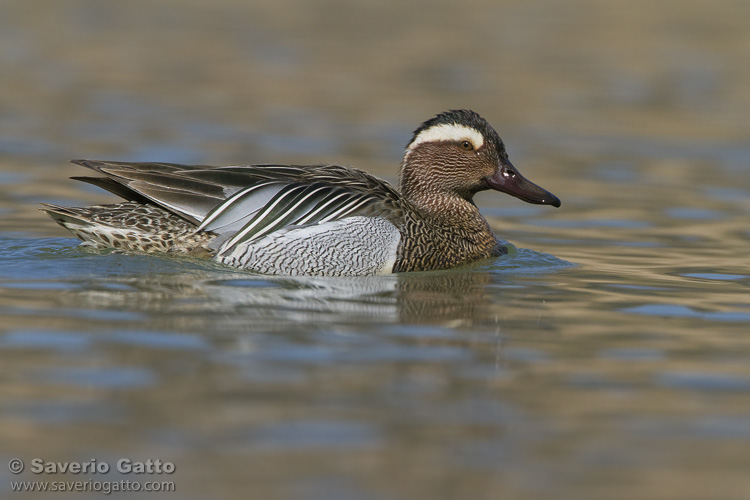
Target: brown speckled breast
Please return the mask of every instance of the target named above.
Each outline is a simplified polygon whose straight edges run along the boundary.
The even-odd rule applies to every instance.
[[[508,253],[508,249],[499,243],[487,224],[483,220],[471,225],[461,224],[452,224],[446,221],[428,220],[413,212],[405,215],[401,229],[402,235],[393,272],[401,272],[446,269],[488,258],[500,256]]]

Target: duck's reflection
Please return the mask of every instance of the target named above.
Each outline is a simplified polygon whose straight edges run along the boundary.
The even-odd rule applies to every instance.
[[[449,271],[443,272],[409,273],[385,276],[341,278],[275,278],[260,277],[256,280],[249,279],[204,281],[201,285],[209,295],[225,307],[237,311],[239,307],[244,315],[278,316],[280,320],[306,321],[316,316],[334,314],[341,321],[388,323],[402,322],[409,323],[450,324],[472,322],[488,304],[485,287],[491,280],[487,273],[467,271]]]
[[[130,277],[124,276],[109,278],[106,284],[88,285],[74,292],[77,307],[82,307],[82,301],[89,307],[113,309],[127,309],[134,312],[145,312],[157,317],[182,317],[186,321],[209,320],[218,326],[224,321],[240,321],[246,325],[278,323],[277,327],[300,325],[309,322],[333,321],[337,323],[364,324],[419,323],[451,326],[468,324],[485,317],[490,303],[486,287],[492,280],[491,274],[477,269],[397,274],[384,276],[339,278],[297,277],[280,277],[207,271],[195,271],[184,274],[171,274]]]

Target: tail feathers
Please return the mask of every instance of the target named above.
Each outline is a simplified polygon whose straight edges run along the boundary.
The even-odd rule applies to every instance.
[[[128,201],[134,201],[145,204],[151,203],[149,199],[108,177],[76,176],[70,179],[81,181],[104,189]]]
[[[169,211],[191,222],[200,223],[206,214],[227,197],[226,187],[209,179],[191,178],[189,174],[211,168],[200,165],[182,165],[166,163],[133,163],[87,160],[72,160],[73,163],[89,168],[105,176],[101,181],[93,177],[85,177],[77,179],[101,187],[127,200],[156,205]]]
[[[94,225],[93,221],[87,215],[85,209],[70,207],[64,207],[52,204],[42,203],[42,210],[48,214],[52,219],[60,225],[72,231],[77,227],[89,227]]]
[[[83,241],[82,245],[102,249],[110,249],[145,252],[176,252],[197,255],[207,255],[212,252],[207,245],[216,237],[212,232],[196,232],[196,226],[163,209],[134,202],[128,202],[119,204],[82,207],[65,207],[44,203],[42,209],[56,222],[70,231],[77,237]]]

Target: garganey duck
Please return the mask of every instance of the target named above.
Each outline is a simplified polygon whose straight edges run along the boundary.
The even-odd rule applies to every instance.
[[[334,165],[261,165],[216,167],[162,163],[130,163],[83,160],[72,161],[103,176],[73,178],[96,185],[126,199],[122,203],[79,208],[44,205],[43,210],[91,247],[146,252],[174,252],[208,256],[229,266],[270,274],[335,276],[384,274],[394,272],[445,269],[508,253],[508,249],[498,240],[472,200],[477,192],[490,189],[504,192],[529,203],[561,206],[558,197],[525,179],[509,161],[503,142],[495,131],[477,112],[453,109],[424,122],[412,135],[400,166],[398,191],[386,182],[360,170]]]

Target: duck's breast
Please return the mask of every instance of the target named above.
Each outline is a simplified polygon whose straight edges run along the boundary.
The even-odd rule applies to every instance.
[[[222,246],[216,254],[216,260],[227,265],[255,271],[266,274],[336,276],[374,275],[391,273],[395,262],[401,234],[396,226],[384,218],[374,217],[354,216],[322,223],[303,226],[290,226],[260,238],[231,247]]]

